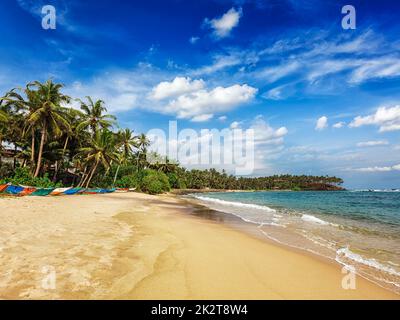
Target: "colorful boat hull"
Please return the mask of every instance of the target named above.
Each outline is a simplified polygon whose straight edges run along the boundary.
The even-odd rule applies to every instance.
[[[20,193],[19,195],[24,196],[29,195],[36,191],[37,189],[38,188],[30,187],[24,187],[24,188]]]
[[[70,188],[62,193],[65,195],[72,195],[77,194],[83,189],[81,188]]]
[[[50,194],[50,195],[55,196],[65,194],[63,193],[70,189],[72,188],[57,188],[53,190]]]
[[[0,186],[0,193],[4,192],[9,184],[3,184],[1,185]]]
[[[32,195],[30,196],[46,196],[50,194],[54,189],[55,188],[39,188],[30,194]]]
[[[6,189],[5,188],[5,192],[8,194],[15,195],[24,195],[20,193],[24,190],[24,187],[11,185],[8,185]]]

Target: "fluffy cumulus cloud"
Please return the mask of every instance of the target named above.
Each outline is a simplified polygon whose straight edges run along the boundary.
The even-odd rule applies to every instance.
[[[176,77],[173,81],[169,82],[167,81],[163,81],[153,88],[151,93],[150,98],[157,100],[161,100],[166,98],[175,97],[184,94],[199,90],[204,88],[205,84],[202,79],[198,80],[192,80],[187,77]]]
[[[357,116],[349,125],[350,127],[355,128],[367,125],[372,125],[379,126],[379,131],[382,132],[393,131],[400,130],[400,104],[392,107],[379,107],[375,113],[370,115],[364,116]]]
[[[220,17],[209,20],[207,17],[204,22],[206,26],[209,26],[213,30],[213,34],[215,38],[220,39],[228,36],[233,28],[237,26],[242,15],[242,8],[234,9],[236,8],[232,8]]]
[[[320,117],[318,120],[317,119],[315,130],[316,130],[320,131],[324,129],[328,126],[328,118],[325,116]]]
[[[334,126],[331,127],[338,129],[342,128],[345,124],[345,122],[341,121],[339,122],[338,122],[332,125]]]
[[[380,146],[384,146],[389,144],[388,141],[384,140],[377,140],[373,141],[369,141],[361,142],[357,143],[357,146],[360,147],[367,147]]]
[[[257,116],[254,120],[250,128],[254,130],[255,138],[255,145],[282,145],[284,141],[284,137],[287,135],[288,131],[286,127],[281,127],[277,129],[272,128],[263,118],[262,116]]]
[[[184,119],[191,119],[194,121],[205,121],[211,118],[214,114],[228,111],[233,109],[252,100],[257,93],[257,89],[246,84],[241,85],[237,84],[227,87],[218,86],[212,89],[202,89],[203,84],[198,86],[200,90],[191,90],[191,92],[181,94],[175,98],[169,100],[164,107],[159,108],[159,111],[167,114],[171,114]],[[165,88],[175,87],[165,83],[162,87]],[[185,87],[187,90],[192,89],[195,85]],[[189,82],[185,81],[186,84],[194,84],[195,81]],[[156,88],[154,92],[159,92]],[[177,90],[172,91],[176,94]]]

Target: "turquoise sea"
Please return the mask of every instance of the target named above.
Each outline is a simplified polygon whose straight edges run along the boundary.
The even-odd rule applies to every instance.
[[[237,216],[247,223],[253,224],[263,236],[275,241],[335,260],[345,266],[352,266],[359,275],[393,291],[400,293],[400,190],[353,190],[355,191],[319,192],[270,191],[264,192],[225,192],[194,194],[190,195],[212,209]]]

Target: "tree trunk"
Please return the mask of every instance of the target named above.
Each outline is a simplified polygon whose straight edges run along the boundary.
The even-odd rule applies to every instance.
[[[114,187],[117,177],[120,167],[120,165],[118,165],[114,178],[113,183],[113,187]]]
[[[2,146],[2,139],[0,139],[0,168],[2,165],[2,151],[3,153]]]
[[[67,146],[69,138],[68,135],[65,141],[62,153],[62,158],[60,166],[58,163],[58,159],[55,163],[55,170],[53,178],[53,182],[56,182],[58,173],[61,166],[62,166],[63,162],[63,158],[66,151]]]
[[[31,132],[31,136],[32,134],[31,141],[31,171],[33,172],[35,165],[35,139],[34,130],[32,127]]]
[[[89,178],[86,183],[86,187],[87,189],[90,183],[97,168],[99,161],[100,160],[97,160],[91,173]]]
[[[15,142],[14,143],[14,151],[13,164],[13,168],[15,171],[16,167],[17,160],[16,158],[17,150],[17,146]]]
[[[56,182],[57,174],[59,166],[58,164],[58,160],[56,160],[54,164],[54,174],[52,180],[54,182]]]
[[[63,157],[66,151],[67,146],[69,139],[68,135],[65,141],[65,143],[63,149],[62,155]]]
[[[85,166],[84,169],[81,179],[80,179],[78,184],[77,187],[79,187],[83,186],[85,177],[86,177],[87,166]]]
[[[39,174],[41,166],[42,156],[44,144],[46,132],[46,126],[44,125],[41,131],[41,140],[39,150],[38,159],[36,169],[34,176],[35,177],[37,177]]]

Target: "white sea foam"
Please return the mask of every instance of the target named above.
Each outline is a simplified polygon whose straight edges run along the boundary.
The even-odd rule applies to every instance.
[[[276,212],[276,210],[268,207],[254,204],[250,204],[239,202],[235,202],[218,199],[207,197],[194,195],[194,197],[200,200],[226,206],[237,207],[244,208],[261,210],[266,211],[271,213]]]
[[[301,219],[305,221],[319,224],[324,225],[329,225],[329,223],[323,220],[311,215],[307,214],[303,214],[301,218]]]
[[[336,251],[336,261],[340,263],[345,264],[341,258],[345,257],[346,258],[355,262],[383,271],[392,275],[399,276],[400,276],[400,272],[396,271],[394,268],[384,265],[380,263],[374,259],[369,259],[365,258],[360,255],[353,252],[347,247],[343,248],[341,248]]]

